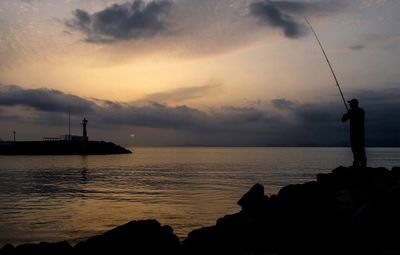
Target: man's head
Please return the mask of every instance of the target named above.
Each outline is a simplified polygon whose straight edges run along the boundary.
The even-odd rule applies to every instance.
[[[356,108],[360,105],[359,104],[358,100],[353,98],[354,99],[352,99],[349,101],[348,102],[351,108],[352,109]]]

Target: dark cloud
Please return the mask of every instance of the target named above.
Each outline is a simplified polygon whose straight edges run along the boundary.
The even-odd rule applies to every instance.
[[[281,99],[275,99],[271,100],[272,105],[278,109],[283,110],[289,110],[293,109],[296,105],[296,103],[294,102],[284,98],[279,98]]]
[[[360,106],[366,111],[366,142],[368,146],[400,146],[400,112],[397,110],[400,109],[400,89],[395,87],[378,90],[358,90],[348,95],[348,98],[358,98],[360,102]],[[344,124],[339,122],[340,118],[340,113],[345,112],[342,105],[339,101],[336,103],[305,104],[297,106],[293,111],[293,116],[297,116],[300,124],[299,130],[308,130],[309,133],[313,133],[319,138],[320,142],[325,141],[329,144],[338,145],[348,145],[348,123]],[[319,141],[314,139],[314,143]],[[343,133],[343,126],[345,129]]]
[[[339,0],[335,1],[304,2],[286,1],[280,1],[262,0],[264,1],[253,2],[250,6],[250,13],[256,17],[262,22],[271,26],[281,28],[287,38],[297,38],[305,34],[307,28],[302,21],[298,21],[305,15],[335,12],[341,10],[344,6],[343,2]]]
[[[293,17],[282,12],[282,10],[269,1],[259,2],[251,4],[250,8],[252,14],[258,17],[262,21],[272,26],[281,28],[283,31],[285,36],[291,38],[296,38],[302,35],[305,29],[302,23],[297,22]]]
[[[123,4],[114,4],[101,11],[91,14],[84,10],[78,9],[74,12],[74,18],[66,22],[66,25],[85,34],[87,42],[103,43],[137,39],[154,36],[168,30],[168,26],[165,17],[170,9],[172,2],[164,0],[145,2],[141,0],[136,0]]]
[[[360,44],[355,44],[357,45],[352,45],[348,48],[351,50],[361,50],[365,48],[367,46]]]
[[[305,15],[318,13],[319,14],[335,12],[340,11],[346,6],[345,2],[341,0],[326,0],[322,1],[304,2],[284,1],[268,1],[278,8],[282,10],[295,15],[298,14]]]
[[[166,105],[155,103],[143,106],[126,105],[117,109],[113,108],[104,108],[99,112],[99,116],[104,122],[113,124],[114,125],[129,125],[145,127],[160,128],[187,129],[190,130],[203,130],[207,124],[208,115],[207,114],[199,110],[185,106],[168,107]]]
[[[199,98],[210,95],[210,93],[214,92],[220,88],[221,88],[221,85],[207,85],[203,86],[200,86],[180,88],[164,92],[150,94],[144,97],[136,102],[147,102],[168,103],[176,103],[185,101]]]
[[[283,114],[255,107],[238,107],[232,106],[206,111],[183,105],[171,107],[163,104],[153,103],[144,105],[89,99],[67,94],[60,91],[43,89],[26,89],[16,86],[3,86],[0,90],[0,118],[4,121],[14,121],[17,127],[37,123],[40,130],[53,126],[66,127],[68,115],[66,109],[69,104],[75,110],[73,114],[74,123],[78,123],[84,115],[90,120],[91,132],[96,133],[101,137],[119,138],[122,130],[147,130],[143,133],[153,131],[147,138],[155,143],[154,137],[164,132],[170,144],[176,144],[262,146],[291,146],[295,145],[308,146],[348,146],[348,124],[339,122],[344,111],[342,102],[299,103],[283,98],[270,101],[274,107],[286,110]],[[347,97],[359,98],[360,106],[366,110],[366,123],[367,145],[372,146],[400,146],[400,88],[393,87],[389,89],[383,89],[379,91],[355,91]],[[146,140],[146,136],[142,136],[143,144],[149,144]],[[24,131],[19,132],[22,136]],[[15,107],[19,108],[13,111]]]
[[[95,108],[95,104],[92,102],[71,94],[66,94],[60,91],[51,89],[25,89],[21,87],[13,85],[8,86],[0,86],[0,105],[7,106],[24,106],[33,108],[39,111],[52,112],[64,112],[68,110],[68,107],[71,107],[71,110],[75,112],[92,112]]]

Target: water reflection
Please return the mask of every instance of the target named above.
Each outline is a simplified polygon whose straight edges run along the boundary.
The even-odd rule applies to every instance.
[[[89,182],[89,178],[88,173],[89,169],[88,162],[88,156],[84,155],[85,156],[81,156],[81,163],[82,167],[81,172],[81,183],[79,183],[83,185]]]

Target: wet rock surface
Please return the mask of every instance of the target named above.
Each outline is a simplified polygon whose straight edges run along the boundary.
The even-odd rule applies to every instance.
[[[340,167],[327,174],[319,174],[315,181],[283,187],[276,195],[266,196],[262,185],[255,184],[238,202],[242,209],[238,213],[225,216],[217,220],[216,225],[193,230],[183,242],[179,242],[170,226],[161,226],[156,220],[134,221],[113,229],[101,235],[93,237],[72,247],[67,242],[53,243],[28,244],[16,246],[6,245],[0,251],[0,255],[28,254],[178,254],[296,254],[378,254],[400,254],[400,168],[395,167],[390,171],[384,168],[352,168]]]

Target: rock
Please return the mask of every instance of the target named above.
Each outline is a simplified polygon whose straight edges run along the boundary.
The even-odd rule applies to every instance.
[[[0,250],[0,254],[4,255],[13,254],[14,250],[15,252],[15,247],[11,244],[7,244],[1,249]]]
[[[255,184],[247,193],[242,196],[242,198],[238,201],[238,205],[240,205],[241,206],[243,211],[255,211],[261,209],[268,198],[268,197],[264,195],[264,187],[260,184]]]
[[[269,198],[264,193],[264,187],[260,184],[255,184],[247,193],[242,196],[238,203],[242,208],[241,212],[231,215],[227,215],[222,218],[218,219],[215,226],[206,227],[192,231],[183,242],[183,254],[243,254],[243,252],[256,252],[265,251],[264,247],[269,249],[270,245],[264,245],[271,242],[267,239],[273,231],[266,231],[266,226],[270,225],[269,220],[266,216],[267,214],[265,210],[269,207]]]
[[[354,245],[361,254],[379,254],[385,252],[389,254],[395,254],[400,251],[400,232],[398,231],[400,228],[400,185],[398,185],[384,194],[381,198],[377,198],[371,201],[357,211],[353,218],[353,241]]]
[[[79,243],[73,248],[68,242],[50,243],[42,242],[38,244],[24,244],[20,245],[15,248],[10,244],[4,246],[0,251],[0,255],[74,255],[107,254],[120,255],[129,254],[152,255],[174,255],[179,253],[180,247],[180,243],[178,237],[173,232],[171,226],[162,226],[155,220],[144,220],[142,221],[133,221],[108,231],[101,235],[92,237],[85,241]]]
[[[87,254],[107,254],[120,255],[129,254],[152,255],[158,255],[160,254],[171,255],[179,253],[180,243],[178,237],[173,232],[172,228],[169,226],[162,226],[155,220],[144,220],[142,221],[133,221],[108,231],[101,235],[92,237],[86,241],[78,243],[75,247],[76,254],[80,255]]]
[[[400,167],[393,167],[391,171],[392,175],[396,178],[400,178]]]
[[[265,197],[263,187],[257,183],[237,202],[243,209],[238,214],[224,216],[217,221],[217,225],[192,231],[183,243],[185,254],[282,254],[286,255],[293,254],[394,254],[400,250],[400,230],[400,169],[395,168],[390,171],[384,168],[352,168],[340,167],[327,174],[319,174],[316,181],[282,187],[277,196]]]
[[[241,212],[231,215],[227,215],[222,218],[218,219],[215,226],[206,227],[192,231],[183,242],[183,254],[229,254],[233,255],[237,254],[250,253],[269,252],[274,245],[272,242],[274,231],[267,228],[268,226],[272,226],[273,217],[266,217],[274,211],[271,209],[268,213],[265,209],[269,208],[270,201],[268,197],[264,195],[264,188],[261,184],[256,184],[237,202],[242,208]]]
[[[73,247],[69,243],[65,242],[52,243],[42,242],[38,244],[24,244],[20,245],[15,248],[11,245],[7,245],[0,250],[0,255],[55,255],[53,254],[62,255],[73,255]]]
[[[183,248],[183,254],[217,254],[219,253],[224,254],[224,248],[226,247],[229,249],[225,252],[230,252],[230,246],[227,245],[226,242],[228,239],[227,233],[221,234],[218,230],[216,226],[211,226],[209,227],[205,227],[198,229],[194,230],[188,234],[188,237],[182,242]]]
[[[283,188],[279,191],[277,198],[277,206],[279,212],[274,220],[277,222],[276,231],[279,246],[275,249],[278,254],[316,254],[320,253],[327,254],[340,254],[341,247],[334,244],[332,241],[338,239],[332,237],[338,234],[338,232],[342,225],[339,221],[335,212],[337,212],[337,206],[333,196],[326,187],[317,182],[313,181],[304,184],[290,185]]]

